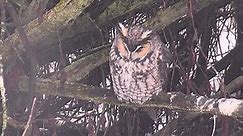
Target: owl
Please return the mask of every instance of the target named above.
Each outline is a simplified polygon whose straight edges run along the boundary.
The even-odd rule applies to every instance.
[[[138,25],[126,27],[121,24],[120,23],[116,30],[115,38],[111,47],[109,61],[112,80],[113,86],[114,91],[118,99],[123,102],[129,103],[133,103],[142,104],[149,100],[153,95],[157,95],[165,86],[167,78],[167,67],[171,57],[170,53],[168,49],[165,45],[160,39],[156,32],[148,28]]]

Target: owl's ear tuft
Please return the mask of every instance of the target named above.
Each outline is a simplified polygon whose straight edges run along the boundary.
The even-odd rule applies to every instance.
[[[128,28],[126,28],[121,22],[120,24],[119,22],[118,27],[119,25],[118,30],[123,36],[127,36],[128,32]]]

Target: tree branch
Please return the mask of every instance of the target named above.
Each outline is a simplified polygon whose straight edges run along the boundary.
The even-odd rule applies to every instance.
[[[43,15],[44,20],[40,25],[38,19],[36,19],[30,22],[25,28],[26,33],[28,37],[31,41],[32,47],[43,46],[44,46],[51,43],[48,42],[54,41],[51,39],[55,39],[56,43],[58,43],[58,39],[57,34],[58,32],[63,30],[63,29],[71,26],[73,20],[75,20],[91,2],[91,0],[71,0],[67,1],[62,1],[55,7],[49,12]],[[4,54],[1,56],[8,56],[9,50],[16,45],[18,45],[18,48],[22,49],[24,52],[23,45],[18,38],[18,34],[14,33],[8,39],[4,41],[4,45],[1,50],[1,54]]]
[[[35,110],[36,106],[36,99],[38,98],[34,97],[32,104],[31,110],[29,116],[26,126],[26,127],[22,135],[23,136],[31,136],[32,134],[33,129],[33,125],[32,124],[35,117],[36,108]]]
[[[239,88],[243,86],[243,76],[240,76],[231,81],[228,85],[224,87],[224,90],[220,91],[219,91],[213,96],[216,98],[218,98],[225,95],[226,94],[230,94],[234,92],[235,91],[237,90],[235,89],[241,89]]]
[[[89,53],[85,54],[84,57],[82,57],[78,60],[72,63],[72,64],[65,67],[64,70],[67,76],[67,82],[71,82],[78,81],[82,79],[90,73],[93,69],[102,64],[108,61],[109,51],[108,46],[104,46],[96,48],[95,49],[90,52],[92,52],[91,54]],[[57,73],[50,77],[50,78],[54,80],[57,79]]]
[[[220,98],[222,99],[212,99],[201,96],[200,97],[188,95],[178,92],[163,93],[149,101],[149,102],[142,105],[134,104],[128,104],[119,102],[116,97],[113,91],[108,89],[81,84],[71,83],[64,83],[64,92],[61,92],[59,89],[60,84],[58,80],[44,79],[37,78],[35,84],[36,94],[41,94],[58,96],[62,96],[85,100],[91,101],[97,103],[107,103],[109,104],[130,107],[154,107],[167,108],[175,110],[179,110],[193,112],[202,114],[204,113],[219,114],[234,117],[243,117],[243,100]],[[19,83],[19,91],[27,91],[28,85],[28,77],[24,77]]]
[[[163,29],[174,21],[186,16],[187,12],[187,0],[182,0],[170,7],[169,7],[165,10],[163,10],[159,11],[155,17],[146,23],[146,25],[151,27],[151,26],[155,29]],[[202,10],[202,9],[217,3],[221,3],[225,4],[232,0],[198,0],[196,4],[197,4],[197,8],[194,9],[197,9],[193,12],[195,13],[200,12],[198,11]]]

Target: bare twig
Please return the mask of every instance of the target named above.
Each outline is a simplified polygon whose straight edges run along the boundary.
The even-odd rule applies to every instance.
[[[35,112],[36,104],[36,99],[38,98],[34,97],[32,105],[31,110],[28,121],[26,125],[25,129],[22,135],[23,136],[31,136],[32,134],[32,123],[34,119],[35,115],[34,116]]]

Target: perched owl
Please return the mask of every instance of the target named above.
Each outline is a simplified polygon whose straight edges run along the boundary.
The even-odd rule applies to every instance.
[[[170,53],[169,51],[162,42],[157,34],[152,30],[139,25],[129,26],[131,27],[126,27],[121,24],[119,24],[110,52],[110,67],[113,85],[114,90],[116,95],[119,100],[128,103],[135,103],[142,104],[148,100],[154,95],[156,95],[163,90],[167,77],[167,64],[170,59]]]

